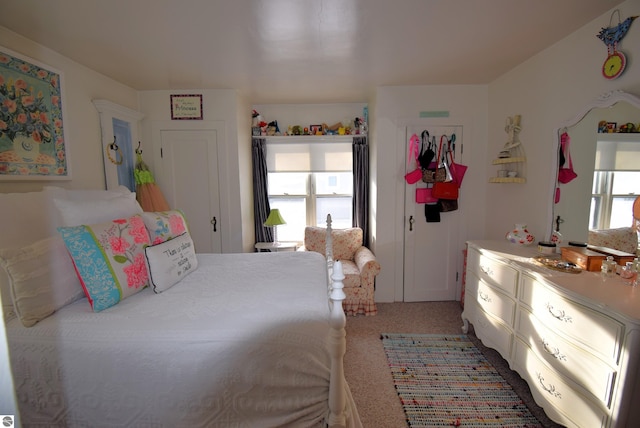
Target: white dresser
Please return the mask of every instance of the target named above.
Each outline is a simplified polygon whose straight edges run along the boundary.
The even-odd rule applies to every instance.
[[[464,322],[463,331],[467,332],[469,322],[473,324],[476,334],[486,346],[496,349],[510,365],[529,384],[533,397],[551,419],[569,427],[640,427],[640,287],[627,286],[619,277],[603,280],[599,273],[584,271],[578,274],[558,272],[531,263],[530,258],[537,255],[536,247],[519,247],[504,241],[469,241],[468,245],[466,287],[462,317]]]

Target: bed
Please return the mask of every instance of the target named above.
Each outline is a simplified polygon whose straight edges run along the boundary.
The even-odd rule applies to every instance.
[[[150,285],[136,290],[101,308],[106,300],[91,289],[91,278],[84,274],[82,256],[73,251],[90,252],[84,247],[73,247],[64,233],[79,231],[77,224],[91,224],[121,214],[136,219],[144,216],[125,190],[119,196],[107,191],[69,191],[48,187],[39,193],[2,195],[0,258],[4,271],[0,281],[10,357],[22,426],[189,427],[362,426],[344,375],[342,361],[345,350],[345,319],[341,304],[344,295],[339,264],[334,267],[331,254],[325,259],[319,253],[295,252],[231,254],[196,254],[187,252],[188,224],[182,234],[161,240],[149,229],[149,245],[145,244]],[[180,255],[179,278],[167,268],[173,261],[151,264],[150,250],[156,250],[157,261],[177,250],[189,253]],[[36,225],[32,209],[42,208],[47,219]],[[80,290],[67,284],[82,277]],[[56,266],[43,274],[38,266]],[[115,212],[118,205],[127,205],[124,213]],[[56,288],[41,283],[47,277]],[[31,272],[23,278],[19,274],[20,269]],[[15,224],[26,225],[22,231]]]

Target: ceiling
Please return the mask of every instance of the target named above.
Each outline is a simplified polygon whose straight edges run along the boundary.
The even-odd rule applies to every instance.
[[[254,104],[283,103],[367,102],[377,86],[397,85],[488,84],[528,58],[553,44],[619,4],[619,0],[220,0],[0,0],[0,25],[137,90],[184,89],[237,89]],[[601,26],[609,26],[606,18]]]

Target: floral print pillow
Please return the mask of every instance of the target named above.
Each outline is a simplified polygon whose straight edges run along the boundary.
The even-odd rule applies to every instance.
[[[94,311],[101,311],[140,291],[150,283],[143,249],[150,244],[150,238],[141,215],[136,215],[129,218],[117,219],[101,224],[58,228],[73,262],[86,295]]]
[[[155,212],[144,212],[142,216],[145,225],[149,233],[152,245],[156,245],[181,235],[188,231],[187,223],[183,213],[179,210],[171,210],[173,211]]]

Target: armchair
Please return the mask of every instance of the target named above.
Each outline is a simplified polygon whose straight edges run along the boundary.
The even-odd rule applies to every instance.
[[[347,315],[376,315],[377,307],[374,300],[375,284],[375,278],[381,268],[371,250],[363,246],[363,231],[359,228],[349,228],[347,229],[333,229],[331,232],[333,248],[333,259],[342,261],[345,278],[343,282],[346,298],[343,302],[343,309]],[[314,251],[326,256],[326,228],[309,226],[305,228],[304,245],[298,250],[303,251]]]

